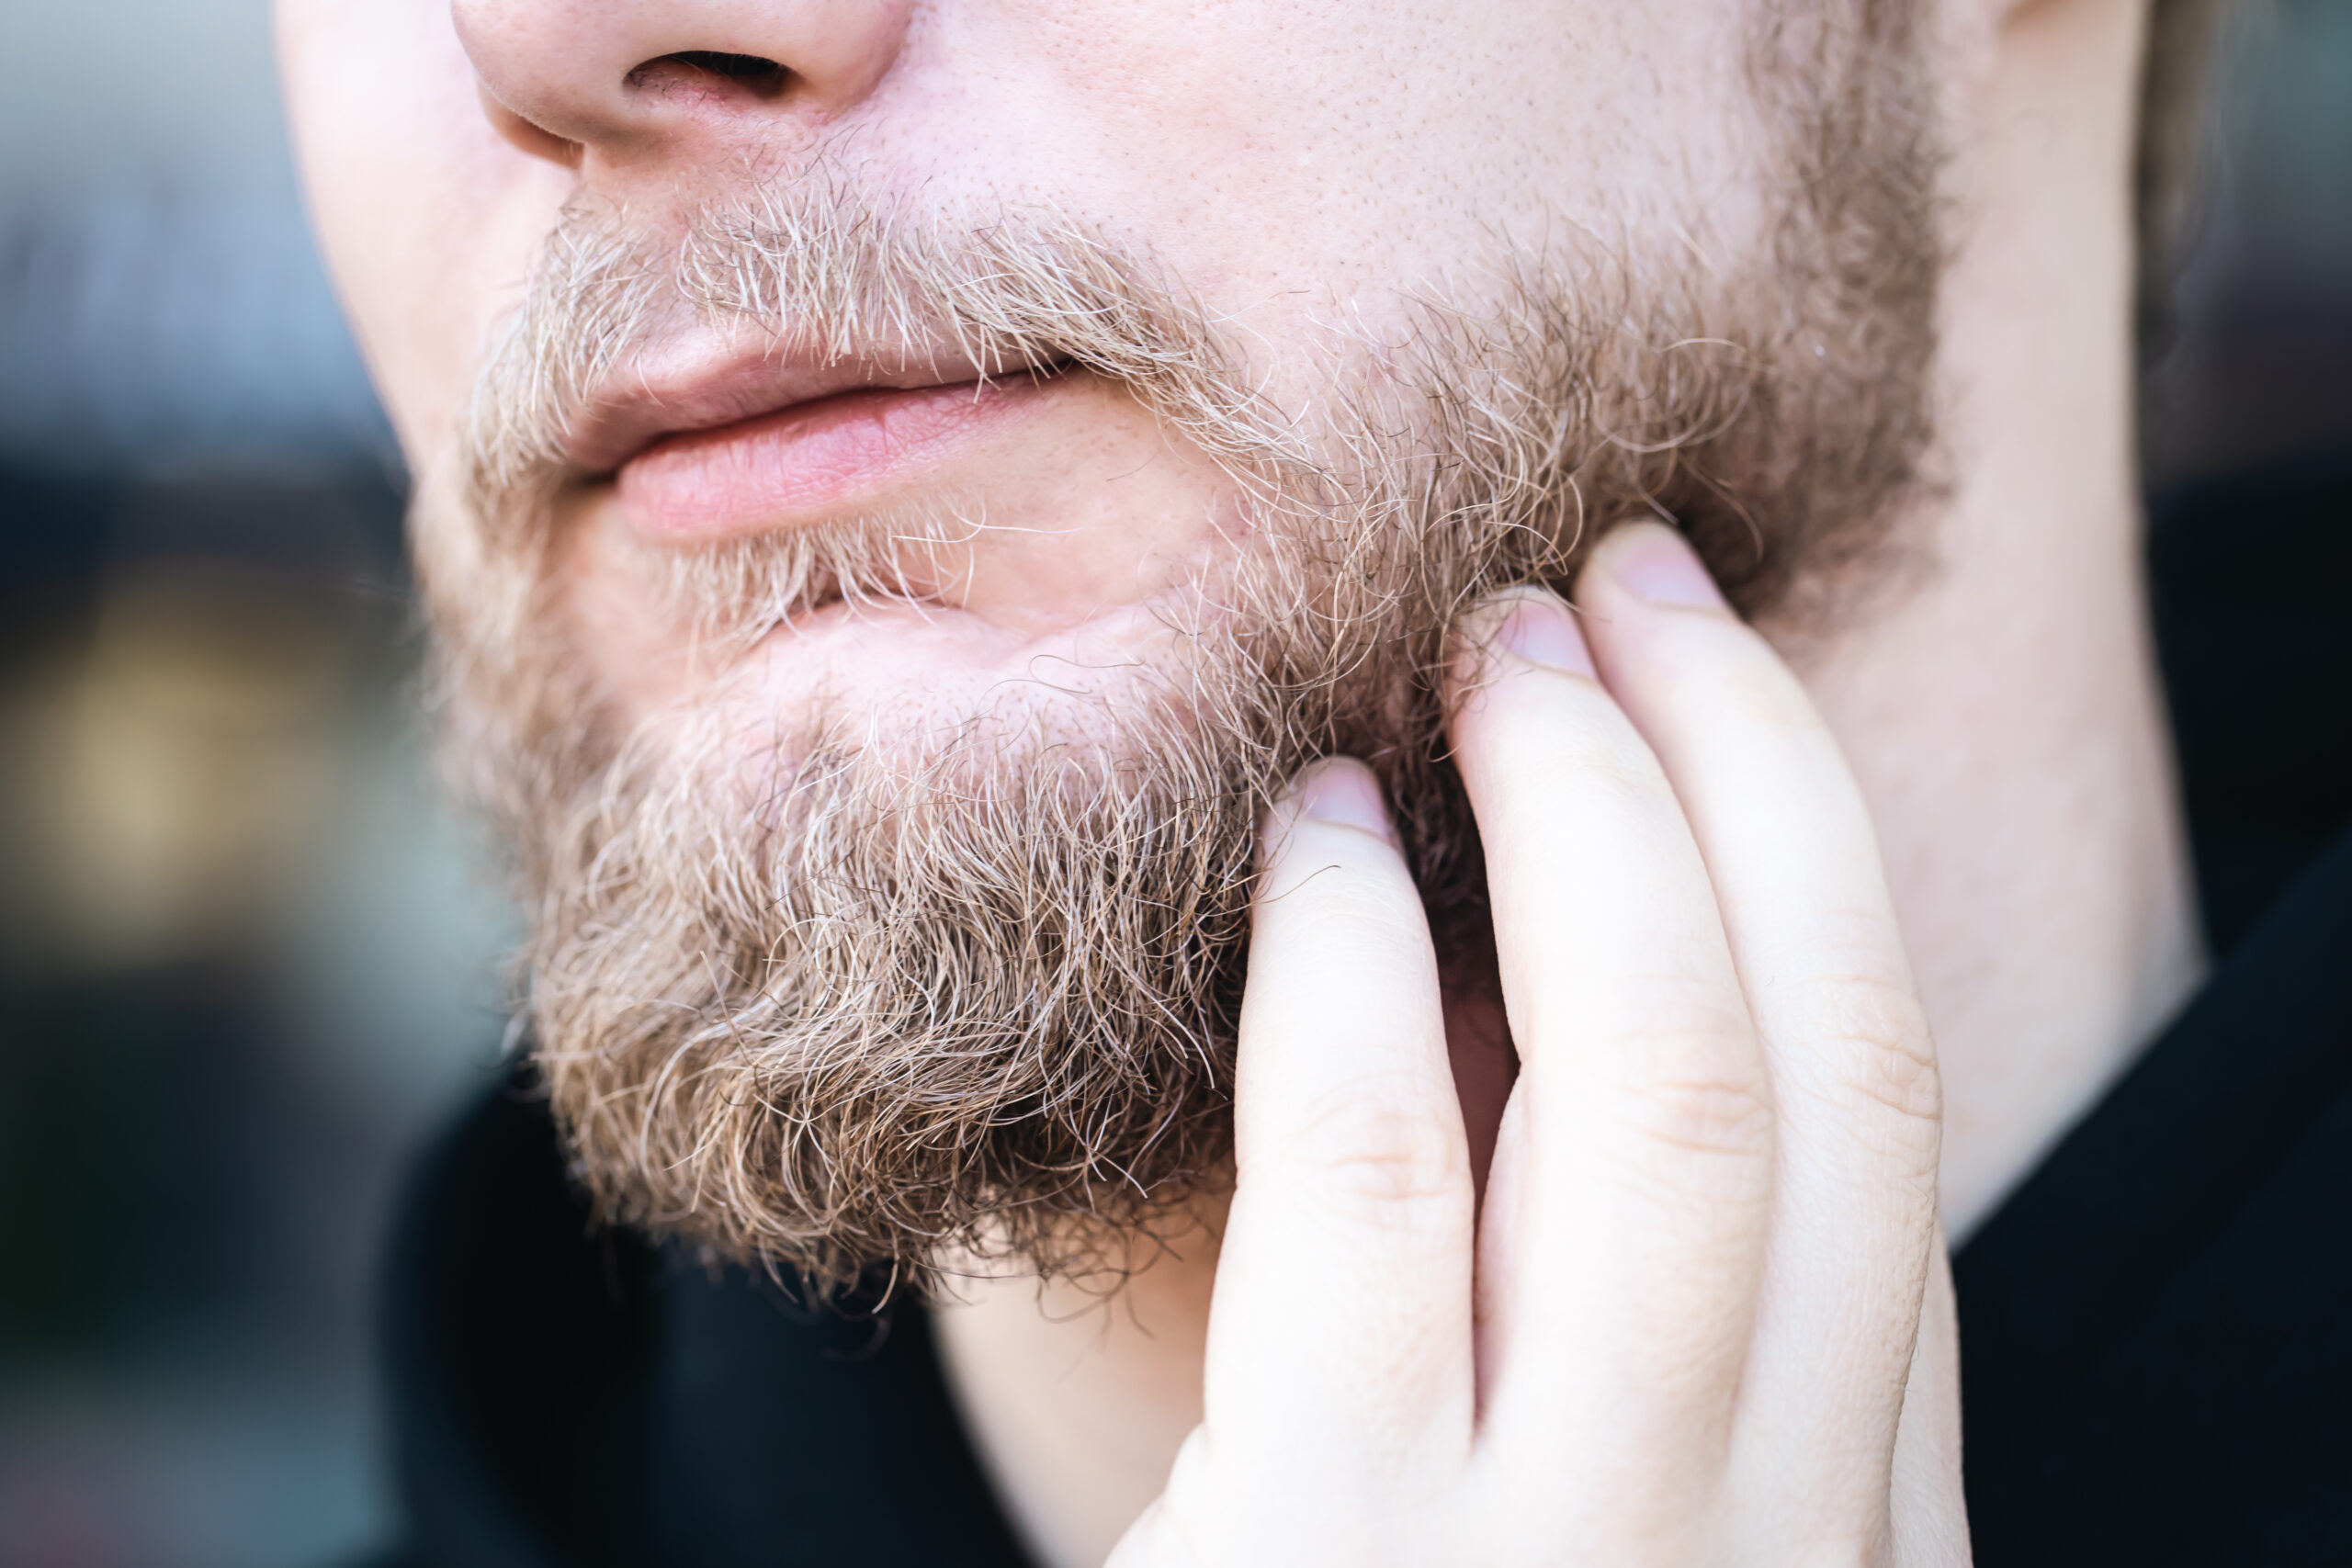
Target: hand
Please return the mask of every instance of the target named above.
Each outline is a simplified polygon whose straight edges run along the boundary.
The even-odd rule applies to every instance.
[[[1357,1565],[1964,1564],[1955,1329],[1936,1200],[1940,1109],[1934,1056],[1862,802],[1833,739],[1787,667],[1724,604],[1678,536],[1646,524],[1613,534],[1577,584],[1575,614],[1550,594],[1520,591],[1482,609],[1459,656],[1451,734],[1486,844],[1504,998],[1520,1061],[1480,1213],[1448,1061],[1435,953],[1371,774],[1344,760],[1309,769],[1270,820],[1239,1040],[1236,1191],[1215,1285],[1201,1425],[1111,1562],[1122,1568]]]

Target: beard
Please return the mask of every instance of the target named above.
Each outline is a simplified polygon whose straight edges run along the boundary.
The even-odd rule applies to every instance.
[[[946,1256],[1010,1257],[1046,1273],[1112,1268],[1162,1219],[1228,1179],[1229,1099],[1259,819],[1288,775],[1316,757],[1353,754],[1379,773],[1442,954],[1473,966],[1491,949],[1477,831],[1445,752],[1440,671],[1460,613],[1507,584],[1566,585],[1591,539],[1631,516],[1679,525],[1743,613],[1814,624],[1897,558],[1890,522],[1921,486],[1937,274],[1936,158],[1912,5],[1855,1],[1770,9],[1751,57],[1782,199],[1755,255],[1734,268],[1589,247],[1478,257],[1475,286],[1408,299],[1394,332],[1331,337],[1315,409],[1279,406],[1216,321],[1143,256],[1060,212],[908,213],[811,171],[695,220],[683,243],[656,248],[612,215],[569,213],[516,320],[482,375],[467,438],[467,486],[419,517],[420,569],[437,636],[447,753],[510,848],[532,930],[523,958],[528,1041],[581,1180],[606,1217],[839,1288],[878,1267],[921,1283]],[[1156,649],[1077,691],[1024,686],[964,713],[774,715],[752,761],[727,692],[751,652],[826,606],[930,601],[978,525],[921,510],[704,547],[645,547],[644,577],[719,671],[693,704],[631,720],[594,682],[563,597],[559,437],[598,378],[692,313],[759,322],[785,351],[835,358],[947,343],[983,370],[1034,367],[1117,382],[1219,468],[1242,499],[1242,543],[1165,596]]]

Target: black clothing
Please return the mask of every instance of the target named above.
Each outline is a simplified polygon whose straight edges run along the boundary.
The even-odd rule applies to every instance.
[[[2307,863],[2351,806],[2352,627],[2337,605],[2352,573],[2352,486],[2342,470],[2321,470],[2200,494],[2158,514],[2152,547],[2160,630],[2208,906],[2222,958],[2208,988],[1957,1257],[1970,1498],[1979,1562],[1987,1565],[2352,1563],[2352,835]],[[391,1264],[387,1330],[396,1450],[410,1512],[406,1562],[451,1568],[647,1564],[1000,1565],[1023,1562],[946,1394],[924,1313],[902,1300],[879,1321],[803,1310],[774,1285],[589,1226],[543,1110],[518,1078],[499,1087],[431,1154],[406,1208]]]
[[[2352,836],[2282,898],[2184,1016],[1957,1256],[1968,1498],[1979,1563],[2352,1563]]]
[[[2200,484],[2159,499],[2151,508],[2149,559],[2153,608],[2209,941],[2226,954],[2278,894],[2352,818],[2352,451],[2331,460],[2312,460]]]
[[[712,1568],[917,1564],[1020,1568],[1023,1562],[949,1404],[924,1314],[902,1300],[877,1319],[802,1308],[763,1278],[713,1272],[624,1233],[594,1230],[567,1180],[546,1108],[515,1080],[486,1097],[430,1157],[396,1239],[387,1329],[395,1445],[418,1568],[598,1568],[659,1564]]]
[[[1979,1563],[2352,1563],[2352,463],[2304,463],[2188,491],[2151,509],[2151,588],[2208,932],[2222,959],[2205,991],[1954,1258],[1961,1315],[1966,1476]]]

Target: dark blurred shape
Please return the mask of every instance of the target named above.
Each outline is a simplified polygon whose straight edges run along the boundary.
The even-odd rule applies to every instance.
[[[364,1552],[384,1520],[367,1354],[369,1289],[391,1185],[412,1149],[496,1055],[498,916],[430,795],[412,704],[414,639],[399,534],[402,486],[390,440],[306,231],[275,97],[266,0],[77,0],[0,16],[0,53],[21,66],[0,98],[0,1568],[294,1568]]]
[[[493,1052],[498,1026],[479,966],[494,942],[450,837],[429,807],[409,703],[414,646],[401,566],[399,489],[379,467],[245,461],[172,475],[0,471],[0,527],[11,569],[0,582],[0,1565],[314,1562],[364,1547],[379,1519],[366,1351],[367,1300],[389,1190],[410,1147]]]
[[[266,0],[74,0],[0,14],[0,52],[17,67],[0,101],[0,1567],[291,1568],[362,1551],[381,1529],[365,1346],[368,1288],[387,1192],[408,1151],[495,1048],[497,993],[481,966],[499,939],[454,835],[431,807],[407,696],[413,668],[392,446],[305,229],[275,95]]]
[[[2352,618],[2344,606],[2352,580],[2352,446],[2334,459],[2313,458],[2198,481],[2159,496],[2151,510],[2150,561],[2160,651],[2172,706],[2207,934],[2218,952],[2227,953],[2275,897],[2352,818]]]
[[[2177,291],[2179,330],[2143,381],[2143,450],[2148,477],[2159,488],[2321,450],[2352,449],[2352,6],[2342,0],[2242,0],[2231,11],[2213,114],[2211,163],[2199,232]]]

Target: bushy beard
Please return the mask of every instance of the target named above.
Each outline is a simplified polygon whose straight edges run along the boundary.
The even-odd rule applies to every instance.
[[[1763,254],[1721,275],[1657,256],[1499,254],[1475,269],[1476,288],[1412,301],[1388,339],[1334,336],[1318,408],[1273,407],[1210,318],[1149,265],[1061,213],[911,216],[812,175],[704,220],[665,254],[589,212],[571,217],[478,396],[466,498],[420,520],[420,557],[442,649],[450,754],[514,849],[533,925],[526,959],[529,1039],[581,1178],[608,1216],[839,1287],[877,1264],[920,1281],[944,1254],[1012,1255],[1045,1271],[1116,1264],[1125,1242],[1226,1174],[1232,1063],[1258,818],[1287,776],[1317,756],[1358,755],[1382,776],[1442,949],[1475,954],[1488,942],[1477,834],[1444,750],[1439,668],[1459,614],[1505,584],[1566,584],[1589,541],[1628,516],[1663,516],[1683,528],[1742,609],[1793,616],[1888,561],[1887,522],[1919,485],[1937,263],[1932,159],[1906,7],[1854,0],[1847,28],[1767,30],[1758,45],[1805,59],[1804,88],[1777,108],[1792,197]],[[590,382],[686,310],[756,319],[787,349],[839,355],[946,340],[981,367],[1042,366],[1117,380],[1222,468],[1244,501],[1245,541],[1169,596],[1159,652],[1082,692],[1030,689],[888,731],[838,714],[782,715],[770,757],[750,766],[718,702],[631,728],[585,673],[553,575],[555,439]],[[666,606],[727,663],[827,604],[923,600],[967,525],[919,513],[657,555]]]

